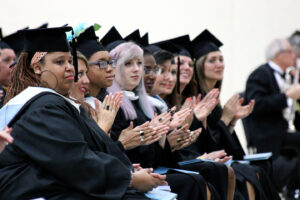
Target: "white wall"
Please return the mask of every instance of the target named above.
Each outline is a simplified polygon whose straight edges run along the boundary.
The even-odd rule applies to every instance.
[[[108,1],[98,0],[86,0],[82,1],[72,0],[28,0],[24,1],[10,0],[1,0],[0,25],[2,28],[4,35],[11,33],[26,26],[33,28],[38,26],[45,22],[49,22],[50,26],[60,26],[66,24],[75,25],[80,22],[97,23],[101,24],[103,28],[97,33],[100,37],[104,35],[112,25],[116,26],[123,36],[127,35],[137,28],[139,28],[142,34],[149,31],[150,42],[153,42],[189,33],[192,39],[205,28],[209,29],[225,44],[222,48],[225,58],[226,67],[224,83],[221,96],[223,104],[233,93],[244,90],[246,78],[252,70],[260,64],[264,62],[264,50],[267,44],[273,39],[279,37],[286,37],[292,33],[296,29],[300,29],[300,0],[195,0],[154,0],[150,1],[134,0],[112,0]],[[244,145],[243,131],[239,123],[237,130]]]

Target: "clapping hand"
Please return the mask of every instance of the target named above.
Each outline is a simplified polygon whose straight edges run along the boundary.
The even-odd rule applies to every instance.
[[[224,163],[233,158],[231,157],[233,156],[227,156],[227,153],[223,150],[218,150],[220,151],[216,151],[209,153],[210,154],[205,153],[201,156],[200,157],[200,158],[209,159],[215,161],[215,162]]]
[[[165,179],[166,179],[166,175],[162,175],[155,173],[153,173],[153,169],[151,168],[144,168],[146,169],[141,169],[137,171],[133,172],[132,177],[131,186],[141,191],[146,192],[147,192],[155,188],[159,185],[166,185],[168,184]]]
[[[154,118],[151,120],[150,125],[154,127],[161,126],[159,125],[164,125],[168,126],[170,124],[171,114],[169,111],[166,111],[162,113],[163,114],[157,115],[155,114]]]
[[[99,103],[97,99],[95,99],[95,103],[97,118],[97,122],[99,126],[100,127],[107,133],[108,133],[112,126],[114,122],[116,116],[121,105],[122,101],[121,101],[123,96],[122,92],[118,92],[114,94],[110,94],[106,96],[101,106],[101,108],[99,108]]]
[[[180,127],[180,129],[174,129],[167,137],[169,143],[172,151],[180,150],[181,149],[191,144],[196,141],[202,130],[201,128],[198,129],[194,131],[187,130],[188,126],[186,123],[183,127]]]
[[[198,102],[194,108],[193,110],[194,114],[198,120],[204,122],[207,118],[207,117],[219,102],[218,98],[219,96],[219,90],[217,89],[212,89],[201,101],[201,96],[198,96],[197,101]]]
[[[0,153],[2,152],[7,144],[9,144],[13,143],[13,139],[10,134],[12,130],[12,128],[8,128],[7,125],[4,130],[0,132]]]
[[[191,114],[192,110],[189,108],[186,108],[182,109],[174,114],[173,115],[170,120],[170,124],[169,125],[170,129],[174,129],[180,126],[183,126],[184,123],[186,118]],[[173,112],[175,112],[171,110],[171,115],[172,113]]]
[[[223,111],[221,118],[221,119],[225,124],[227,127],[233,119],[236,114],[237,114],[238,110],[239,97],[238,94],[235,94],[228,100],[224,106]]]
[[[120,135],[119,137],[119,141],[123,144],[125,150],[129,150],[142,145],[148,145],[153,143],[161,139],[162,136],[167,133],[168,129],[168,127],[164,125],[160,125],[160,126],[154,128],[150,126],[150,122],[147,122],[141,125],[134,128],[133,127],[133,122],[131,122],[129,127],[123,130]]]
[[[234,120],[242,119],[250,115],[253,110],[255,103],[255,101],[253,100],[250,101],[250,103],[244,106],[242,106],[243,101],[244,103],[244,98],[240,98],[240,99],[237,104],[237,108],[238,110],[234,116],[234,117],[233,121]]]

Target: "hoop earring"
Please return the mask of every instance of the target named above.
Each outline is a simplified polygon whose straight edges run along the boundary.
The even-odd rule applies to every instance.
[[[58,80],[55,74],[52,72],[48,70],[45,70],[41,72],[40,77],[42,77],[43,73],[46,72],[50,72],[50,74],[51,74],[55,77],[56,83],[55,87],[53,88],[52,89],[48,83],[44,81],[44,83],[41,79],[40,83],[41,81],[41,84],[47,85],[45,86],[47,87],[56,91],[56,90],[58,86]]]

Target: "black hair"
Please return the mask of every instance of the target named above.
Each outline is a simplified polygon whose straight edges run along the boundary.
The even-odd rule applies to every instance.
[[[164,50],[160,50],[156,52],[153,55],[157,64],[162,64],[167,61],[170,60],[171,60],[171,63],[174,64],[175,64],[174,57],[172,53],[168,51]]]

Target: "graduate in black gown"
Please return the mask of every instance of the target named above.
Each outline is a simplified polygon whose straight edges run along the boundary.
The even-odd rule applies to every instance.
[[[4,101],[6,93],[7,86],[10,84],[11,75],[10,74],[11,69],[9,68],[16,58],[15,52],[14,52],[13,48],[3,41],[2,37],[1,39],[0,44],[0,108],[4,105]]]
[[[89,95],[96,96],[101,89],[106,89],[107,86],[111,85],[113,79],[107,78],[108,77],[114,77],[114,64],[110,58],[108,52],[104,49],[102,45],[97,42],[95,32],[90,26],[78,38],[78,50],[79,50],[88,57],[88,63],[89,65],[87,75],[90,79],[88,84],[84,76],[79,79],[78,83],[75,83],[70,95],[80,101],[83,101],[84,94],[81,89],[88,87]],[[194,175],[189,175],[181,173],[172,173],[167,175],[166,180],[170,186],[173,192],[177,193],[179,199],[205,199],[205,181],[200,176]],[[131,136],[136,134],[136,128],[128,131],[126,135],[122,134],[120,136],[115,142],[122,151],[140,145],[140,135],[137,131],[138,141],[137,143],[136,138]],[[102,111],[105,113],[104,117],[105,119],[109,118],[108,116],[114,115],[113,112],[118,109],[117,107],[118,103],[114,102],[114,99],[110,100],[105,100],[112,95],[107,95],[101,105],[104,109],[100,110],[100,115]],[[82,58],[78,62],[82,64],[83,57],[79,54],[78,58]],[[90,127],[94,127],[96,129],[100,128],[95,127],[95,123],[89,122],[91,123]],[[145,139],[148,129],[139,129],[145,132]],[[105,61],[106,68],[103,67]],[[145,146],[147,139],[143,143]],[[79,73],[81,69],[79,64]],[[207,198],[210,199],[208,194]],[[97,124],[101,127],[101,124]],[[91,104],[92,106],[96,105]]]
[[[117,116],[114,124],[112,128],[112,138],[117,139],[123,129],[128,127],[132,120],[135,126],[144,123],[154,118],[151,116],[152,108],[144,91],[143,82],[136,82],[136,70],[139,71],[137,66],[141,64],[139,60],[143,56],[138,54],[134,57],[140,58],[137,60],[131,58],[135,58],[130,54],[125,54],[125,49],[131,49],[133,45],[129,43],[130,44],[122,44],[110,52],[112,58],[117,58],[118,62],[116,70],[116,79],[114,82],[112,87],[108,88],[108,92],[114,92],[122,90],[124,95],[121,108]],[[142,146],[131,150],[126,151],[127,154],[132,161],[141,163],[141,166],[155,167],[159,166],[174,167],[179,167],[177,163],[179,161],[176,153],[172,153],[169,143],[165,139],[165,147],[158,142],[146,146]],[[189,167],[190,170],[203,171],[208,170],[207,174],[211,169],[211,178],[215,177],[215,183],[219,181],[216,185],[221,186],[217,189],[220,194],[221,192],[222,199],[226,199],[227,187],[227,169],[225,165],[222,169],[215,166],[207,166],[210,164],[198,166],[194,165]],[[125,72],[126,66],[132,66],[132,72],[128,73]],[[220,179],[225,180],[224,182],[220,183]],[[128,57],[127,59],[123,58],[122,55]],[[217,171],[220,175],[216,175]],[[123,76],[126,73],[127,77]],[[117,68],[119,64],[121,67]],[[169,70],[165,71],[169,73]]]
[[[185,35],[172,39],[171,39],[157,43],[159,45],[163,44],[163,48],[167,48],[171,49],[169,45],[171,41],[171,45],[175,46],[177,50],[175,60],[175,65],[169,70],[176,70],[176,68],[180,70],[177,76],[177,84],[176,81],[176,76],[169,77],[162,74],[158,74],[155,83],[151,92],[153,94],[159,94],[150,100],[159,111],[162,104],[169,105],[170,107],[175,106],[178,108],[190,107],[186,105],[181,106],[184,96],[196,94],[197,91],[192,91],[193,87],[192,88],[193,83],[189,83],[196,80],[191,79],[193,78],[193,62],[190,54],[188,50],[190,45],[189,36]],[[212,109],[217,105],[217,101],[212,98],[209,98],[213,101],[208,100],[206,106],[198,105],[193,107],[193,112],[187,117],[185,121],[187,124],[191,124],[193,120],[193,117],[198,118],[206,118],[209,114]],[[158,51],[154,53],[154,55],[158,65],[162,70],[160,71],[165,71],[168,64],[168,60],[174,56],[167,52],[162,51]],[[227,168],[223,163],[229,160],[231,157],[218,152],[213,152],[213,154],[218,161],[222,163],[208,163],[203,161],[201,164],[204,165],[212,165],[216,168]],[[227,166],[228,170],[228,186],[227,199],[232,199],[233,197],[235,186],[235,176],[233,171],[231,167]],[[219,184],[225,180],[219,180],[212,176],[206,170],[206,173],[202,173],[205,178],[210,181],[217,180],[219,181]],[[199,152],[195,155],[188,152],[188,154],[183,156],[184,160],[193,159],[199,156]],[[172,88],[163,87],[167,84],[166,83],[171,83],[175,84],[177,85]],[[178,159],[182,160],[181,151],[178,152],[180,156]],[[185,94],[182,94],[184,88],[192,92],[185,91]],[[218,94],[215,90],[212,95],[216,96]],[[203,147],[208,145],[205,140]],[[156,101],[161,101],[161,104],[156,103]],[[197,128],[193,127],[193,131]],[[201,138],[202,134],[201,132],[200,136]],[[220,179],[220,176],[217,177]]]
[[[203,152],[220,150],[224,149],[226,153],[233,156],[233,159],[238,160],[243,158],[244,152],[234,131],[234,126],[237,120],[247,116],[252,110],[254,104],[253,100],[249,105],[241,106],[242,100],[239,99],[238,95],[235,95],[228,100],[223,109],[218,104],[205,121],[201,122],[197,119],[193,121],[192,127],[196,128],[200,126],[204,128],[203,134],[201,134],[197,142],[186,150],[190,153],[185,152],[184,155],[203,154]],[[214,88],[220,89],[223,77],[224,66],[222,52],[218,49],[223,44],[207,30],[205,30],[192,41],[196,63],[195,71],[198,84],[198,91],[204,96],[208,94]],[[278,195],[275,190],[274,186],[264,171],[259,167],[235,163],[231,165],[235,171],[237,179],[237,192],[240,192],[244,198],[255,198],[251,194],[254,185],[256,199],[257,198],[264,199],[279,199]]]
[[[25,39],[25,46],[19,62],[12,73],[14,78],[7,96],[8,102],[0,112],[4,119],[0,124],[2,129],[7,125],[13,128],[12,134],[15,143],[7,145],[0,157],[0,199],[31,199],[41,197],[49,199],[147,199],[142,192],[150,190],[159,184],[163,184],[166,177],[151,173],[152,169],[142,169],[134,173],[131,162],[109,138],[102,130],[93,131],[92,120],[87,121],[83,109],[67,97],[73,84],[75,74],[71,56],[66,38],[65,32],[70,31],[71,27],[24,31]]]

